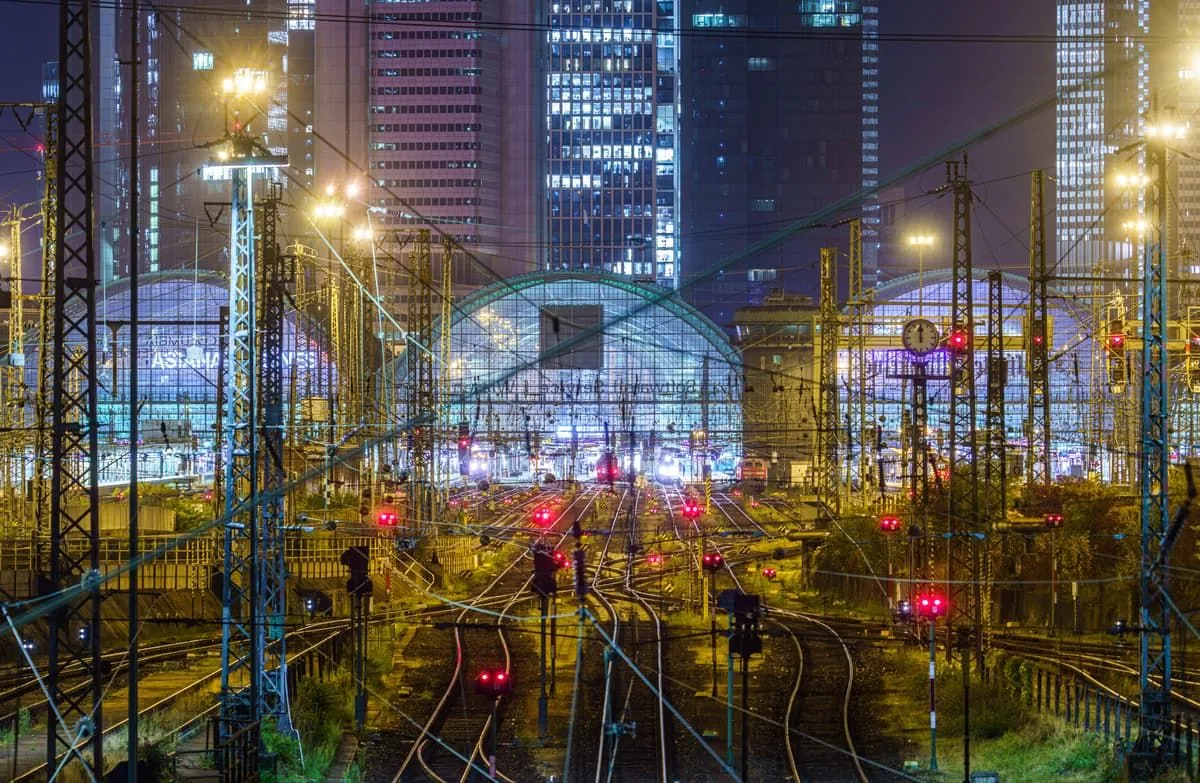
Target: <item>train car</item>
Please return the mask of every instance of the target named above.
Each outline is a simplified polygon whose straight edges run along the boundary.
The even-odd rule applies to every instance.
[[[738,478],[743,481],[766,482],[768,473],[768,462],[766,459],[754,457],[747,457],[743,459],[738,472]]]
[[[606,451],[600,456],[596,466],[596,480],[599,482],[614,482],[619,480],[621,474],[619,464],[613,451]]]

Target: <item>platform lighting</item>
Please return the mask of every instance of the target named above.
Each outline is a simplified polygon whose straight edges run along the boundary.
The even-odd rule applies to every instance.
[[[10,247],[6,244],[0,244],[0,259],[7,259],[10,254]]]
[[[371,228],[364,226],[357,226],[352,233],[352,237],[354,241],[364,243],[369,243],[373,241],[374,237],[374,233]]]
[[[1152,139],[1161,139],[1165,141],[1174,140],[1180,140],[1186,137],[1187,133],[1187,129],[1186,125],[1176,123],[1166,122],[1161,124],[1147,125],[1146,130],[1146,137]]]
[[[1114,179],[1115,183],[1119,188],[1126,189],[1143,188],[1150,184],[1150,180],[1149,176],[1141,172],[1130,173],[1120,172],[1115,175]]]
[[[1150,230],[1150,223],[1145,217],[1138,217],[1127,220],[1122,223],[1122,228],[1125,233],[1130,236],[1140,237],[1145,235]]]
[[[913,234],[906,237],[908,246],[921,248],[932,247],[935,243],[935,236],[928,234]]]
[[[225,78],[222,83],[222,90],[225,95],[241,97],[266,94],[267,88],[267,82],[264,74],[248,69],[240,69],[231,77]]]

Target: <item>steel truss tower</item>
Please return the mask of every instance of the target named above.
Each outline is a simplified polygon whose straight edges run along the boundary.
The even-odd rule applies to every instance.
[[[979,624],[979,553],[975,536],[977,524],[979,472],[976,456],[976,395],[974,369],[975,346],[972,249],[971,244],[971,213],[973,196],[964,161],[947,163],[948,182],[953,192],[952,314],[949,339],[950,405],[949,439],[950,484],[948,560],[947,577],[949,583],[950,613],[948,628]],[[964,665],[969,658],[964,650]]]
[[[39,343],[34,410],[36,425],[34,471],[34,509],[36,536],[40,548],[48,542],[50,533],[51,493],[46,463],[52,447],[51,429],[53,404],[53,353],[49,340],[53,330],[55,308],[57,243],[59,168],[58,148],[59,138],[59,114],[57,106],[47,105],[45,113],[44,166],[43,201],[42,205],[43,237],[41,292],[39,299]]]
[[[437,404],[433,362],[431,351],[433,328],[432,306],[433,295],[431,249],[431,231],[422,228],[417,234],[409,259],[408,336],[406,348],[409,390],[408,397],[408,425],[411,435],[408,523],[410,533],[417,534],[433,522],[433,500],[432,471],[434,432],[437,420]]]
[[[246,166],[231,166],[232,181],[229,291],[230,297],[224,423],[226,438],[221,698],[221,739],[226,739],[241,727],[259,721],[262,651],[259,647],[259,583],[255,566],[259,559],[257,454],[258,448],[255,418],[257,413],[255,268],[252,175]]]
[[[985,415],[985,490],[986,494],[985,519],[988,537],[984,539],[982,561],[984,582],[980,612],[981,649],[986,650],[990,643],[991,611],[993,593],[992,538],[990,534],[995,528],[995,522],[1004,519],[1007,505],[1006,489],[1007,477],[1005,425],[1005,390],[1008,380],[1008,368],[1003,349],[1004,306],[1003,301],[1003,276],[999,270],[994,270],[988,274],[987,363],[987,389]],[[977,662],[982,666],[982,658]]]
[[[850,222],[849,283],[850,327],[848,331],[850,354],[853,371],[849,374],[853,381],[849,386],[848,401],[858,439],[858,471],[860,504],[864,510],[870,507],[874,495],[868,485],[870,470],[869,446],[874,440],[873,423],[869,417],[871,392],[868,387],[868,375],[866,342],[867,332],[866,320],[868,315],[871,296],[863,287],[863,233],[861,220],[855,219]]]
[[[255,628],[256,644],[262,654],[258,688],[260,717],[273,717],[282,725],[287,723],[288,710],[285,626],[286,614],[286,572],[284,558],[284,493],[285,489],[283,364],[284,308],[288,285],[294,281],[294,257],[280,252],[277,240],[281,184],[273,181],[260,208],[257,222],[260,229],[258,250],[260,285],[258,328],[259,350],[258,388],[262,410],[260,503],[258,558],[256,565],[257,624]]]
[[[838,334],[840,327],[837,306],[837,248],[822,248],[820,256],[820,302],[819,309],[821,345],[819,386],[820,394],[818,444],[816,459],[816,481],[819,499],[823,502],[826,512],[836,517],[840,512],[840,496],[838,456],[839,404],[837,373]]]
[[[48,769],[56,769],[58,753],[70,753],[80,762],[91,780],[104,777],[101,701],[103,690],[100,650],[99,514],[97,449],[96,320],[97,274],[93,241],[93,201],[90,3],[85,0],[61,0],[59,23],[59,127],[54,154],[58,164],[54,227],[54,283],[50,524],[49,556],[38,588],[43,595],[72,590],[66,603],[49,614],[48,695],[58,714],[47,734],[46,756]],[[64,681],[59,673],[73,669],[73,677]]]
[[[1140,623],[1140,733],[1133,752],[1136,759],[1154,764],[1171,748],[1172,674],[1168,576],[1169,546],[1168,480],[1169,458],[1168,429],[1167,274],[1167,237],[1168,193],[1167,144],[1165,140],[1148,140],[1145,147],[1148,172],[1154,177],[1155,226],[1147,233],[1143,265],[1142,318],[1143,322],[1140,475],[1141,513]]]
[[[1049,332],[1047,296],[1046,242],[1044,216],[1044,171],[1033,171],[1031,186],[1031,220],[1029,279],[1030,289],[1025,327],[1028,374],[1028,392],[1027,437],[1029,448],[1026,464],[1026,482],[1027,492],[1037,485],[1049,485],[1051,478],[1050,451]]]

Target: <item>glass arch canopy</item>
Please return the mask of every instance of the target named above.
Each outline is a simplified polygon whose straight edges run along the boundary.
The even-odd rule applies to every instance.
[[[680,457],[682,476],[692,474],[706,445],[715,472],[728,472],[741,449],[741,369],[738,355],[717,326],[668,291],[598,274],[552,273],[512,278],[475,293],[455,305],[442,427],[469,426],[476,456],[506,465],[514,472],[532,449],[560,471],[566,471],[574,444],[577,474],[586,470],[605,449],[612,448],[625,466],[668,455]],[[439,383],[441,367],[434,364]]]

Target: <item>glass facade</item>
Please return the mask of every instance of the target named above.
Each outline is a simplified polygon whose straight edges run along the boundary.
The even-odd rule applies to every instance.
[[[1051,290],[1050,393],[1052,440],[1052,473],[1056,476],[1102,475],[1106,480],[1128,475],[1136,429],[1136,414],[1129,416],[1125,399],[1109,394],[1103,349],[1098,350],[1089,332],[1090,313],[1082,312],[1059,292]],[[1006,275],[1003,291],[1005,350],[1009,382],[1005,384],[1005,435],[1014,469],[1025,470],[1018,462],[1027,443],[1025,425],[1028,414],[1027,358],[1022,337],[1029,293],[1027,280]],[[891,337],[898,346],[902,325],[918,315],[934,321],[944,335],[950,320],[952,287],[948,270],[925,274],[926,285],[919,289],[915,275],[897,279],[876,290],[880,301],[873,309],[871,334]],[[898,377],[912,372],[908,351],[898,348],[870,350],[867,367],[874,418],[883,420],[884,442],[892,451],[892,465],[899,469],[901,418],[911,410],[912,381]],[[931,379],[928,383],[930,445],[943,461],[949,451],[948,354],[937,350],[926,365]],[[979,429],[982,437],[987,389],[987,359],[986,350],[988,286],[982,270],[974,283],[975,374]],[[839,357],[839,373],[847,373],[851,359],[844,348]]]
[[[1136,141],[1141,136],[1150,99],[1149,58],[1145,41],[1149,33],[1150,1],[1116,2],[1112,0],[1059,0],[1057,7],[1056,84],[1058,95],[1056,114],[1056,187],[1055,234],[1061,274],[1075,276],[1092,275],[1100,265],[1130,259],[1134,250],[1120,235],[1120,226],[1130,215],[1107,207],[1106,174],[1108,153]],[[1134,167],[1142,164],[1141,154],[1133,151],[1130,162]]]
[[[676,25],[674,3],[651,0],[604,0],[586,3],[556,2],[548,3],[546,43],[549,63],[545,77],[547,152],[546,185],[548,268],[600,271],[651,280],[671,288],[678,284],[677,178],[676,171],[677,144]]]
[[[615,276],[575,273],[521,276],[479,291],[462,301],[452,328],[448,391],[452,404],[443,409],[443,431],[453,432],[457,422],[468,422],[476,447],[513,471],[523,470],[530,447],[541,454],[544,466],[563,473],[573,439],[577,447],[577,472],[582,475],[609,444],[621,460],[644,464],[664,449],[689,453],[689,435],[706,426],[714,465],[731,469],[734,457],[740,454],[742,377],[738,355],[718,327],[665,290],[639,285]]]

